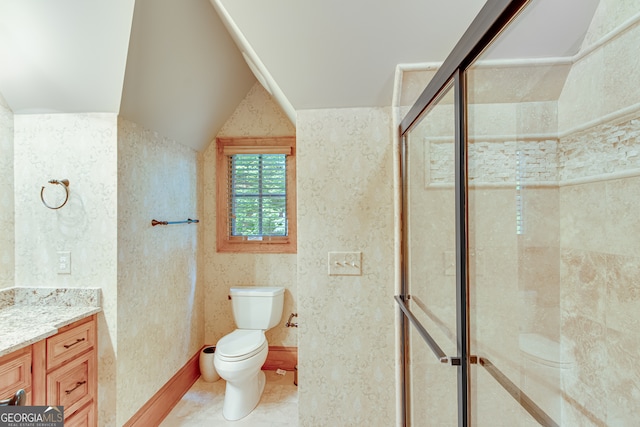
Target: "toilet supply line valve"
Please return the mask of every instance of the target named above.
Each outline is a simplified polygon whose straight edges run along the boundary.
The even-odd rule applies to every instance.
[[[288,327],[298,327],[298,325],[297,323],[293,323],[291,322],[293,317],[297,317],[299,315],[296,313],[291,313],[285,326]]]

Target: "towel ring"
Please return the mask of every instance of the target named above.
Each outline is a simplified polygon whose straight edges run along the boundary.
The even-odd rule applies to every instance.
[[[62,204],[56,207],[48,205],[45,201],[43,195],[45,189],[44,185],[42,188],[40,194],[42,203],[48,208],[54,210],[59,209],[64,206],[67,202],[69,197],[69,181],[68,179],[58,180],[53,179],[48,181],[51,184],[56,184],[61,185],[64,187],[66,194],[65,200],[62,203]]]

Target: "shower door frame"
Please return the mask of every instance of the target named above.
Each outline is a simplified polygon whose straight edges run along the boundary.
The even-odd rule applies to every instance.
[[[400,310],[401,359],[403,375],[402,398],[402,418],[404,427],[410,425],[410,402],[411,373],[409,367],[409,330],[413,326],[439,359],[457,369],[458,427],[471,427],[470,363],[476,363],[475,359],[469,352],[469,300],[468,241],[469,237],[468,224],[467,153],[467,135],[466,70],[528,3],[536,0],[489,0],[482,9],[401,122],[399,128],[399,135],[401,143],[401,215],[402,219],[401,270],[401,294],[395,297]],[[405,304],[410,298],[407,277],[408,231],[406,225],[407,205],[406,146],[408,134],[433,105],[437,103],[442,92],[450,87],[452,81],[454,90],[455,126],[455,171],[456,297],[457,355],[446,356]]]

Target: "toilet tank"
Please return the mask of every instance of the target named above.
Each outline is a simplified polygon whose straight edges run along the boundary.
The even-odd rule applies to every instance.
[[[264,287],[243,286],[239,287],[234,287],[230,289],[230,296],[232,303],[232,308],[236,325],[240,329],[253,329],[268,330],[275,326],[280,322],[283,310],[284,294],[284,287]]]

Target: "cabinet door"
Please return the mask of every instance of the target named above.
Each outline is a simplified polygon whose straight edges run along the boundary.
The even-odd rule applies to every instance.
[[[96,377],[91,373],[95,372],[95,358],[94,351],[90,351],[67,364],[49,373],[47,377],[47,405],[64,406],[65,410],[65,414],[71,414],[89,402],[94,399],[93,393],[96,388],[94,382]]]
[[[70,417],[64,421],[65,427],[92,427],[96,425],[95,410],[95,405],[91,403],[78,411]]]
[[[24,389],[30,399],[31,377],[31,348],[28,347],[9,354],[0,358],[0,399],[4,399],[12,397],[18,389]]]

